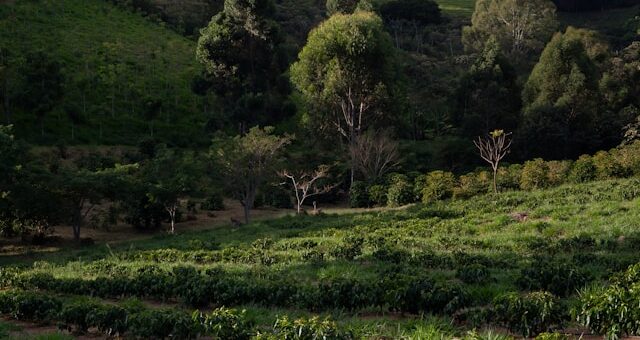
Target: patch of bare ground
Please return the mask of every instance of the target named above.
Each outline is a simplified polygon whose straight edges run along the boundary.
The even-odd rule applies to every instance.
[[[60,250],[78,247],[78,243],[73,240],[73,234],[71,226],[56,226],[43,245],[34,245],[20,238],[4,239],[0,238],[0,257],[55,252]],[[231,219],[241,220],[243,215],[242,207],[237,201],[225,200],[226,209],[222,211],[199,211],[195,214],[191,214],[187,220],[185,213],[185,220],[176,224],[176,233],[205,230],[231,225]],[[120,223],[106,230],[87,227],[82,229],[82,239],[91,239],[91,243],[102,244],[115,244],[140,240],[167,233],[166,224],[161,229],[147,232],[139,231],[128,225]],[[254,221],[270,219],[284,216],[294,212],[291,210],[264,208],[252,210],[252,217]]]

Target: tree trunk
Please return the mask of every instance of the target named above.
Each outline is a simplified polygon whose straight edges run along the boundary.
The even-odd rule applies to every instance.
[[[494,193],[498,194],[497,185],[497,169],[496,167],[493,171],[493,185]]]
[[[174,211],[170,213],[171,227],[170,233],[173,234],[175,233],[175,209]]]
[[[72,224],[74,239],[76,242],[80,241],[80,233],[82,221],[82,208],[78,209],[77,208],[74,214],[73,222]]]
[[[247,203],[243,205],[244,214],[245,224],[249,224],[250,222],[250,209]]]

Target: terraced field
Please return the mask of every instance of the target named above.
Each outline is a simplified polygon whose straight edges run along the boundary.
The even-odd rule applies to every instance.
[[[56,324],[77,333],[123,334],[132,336],[189,338],[202,334],[225,339],[257,337],[283,339],[287,331],[335,334],[331,339],[376,338],[434,339],[492,334],[530,335],[553,329],[567,329],[571,333],[590,332],[575,322],[570,311],[579,309],[578,293],[587,285],[604,283],[609,276],[639,261],[640,179],[626,179],[565,186],[549,190],[486,195],[472,199],[413,206],[403,210],[344,215],[286,217],[235,228],[227,227],[106,247],[102,245],[38,257],[4,257],[0,277],[0,311],[10,318]],[[529,304],[554,311],[553,318],[527,320],[514,305]],[[205,312],[192,314],[197,308]]]

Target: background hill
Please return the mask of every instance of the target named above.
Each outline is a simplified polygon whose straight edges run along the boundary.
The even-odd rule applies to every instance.
[[[177,1],[155,0],[126,1],[116,0],[43,0],[10,2],[0,5],[0,79],[4,121],[14,124],[17,135],[31,142],[42,144],[137,144],[141,139],[152,137],[173,144],[183,146],[207,144],[210,138],[206,130],[207,122],[215,121],[218,103],[214,96],[202,97],[192,92],[192,81],[201,71],[194,54],[198,30],[223,6],[220,0],[185,0]],[[439,103],[468,65],[450,57],[462,54],[459,29],[468,23],[475,4],[475,0],[437,0],[444,14],[453,19],[448,23],[426,27],[420,34],[393,28],[397,46],[403,51],[403,63],[407,74],[440,74],[413,80],[412,88],[421,89],[412,97],[423,98],[432,103]],[[295,59],[310,30],[326,17],[325,0],[283,1],[276,1],[276,19],[284,34],[284,47],[289,63]],[[563,26],[571,25],[598,30],[616,47],[626,46],[629,22],[640,12],[637,7],[603,11],[559,13]],[[29,74],[37,78],[38,71],[50,66],[59,70],[59,77],[50,76],[44,89],[58,84],[64,94],[60,96],[43,95],[26,86]],[[52,110],[40,116],[34,113],[41,103],[29,103],[30,96],[50,98]],[[421,134],[402,138],[423,139]]]
[[[2,74],[4,86],[10,101],[4,105],[5,116],[10,115],[18,135],[42,143],[58,142],[63,139],[70,143],[130,144],[147,135],[163,136],[180,144],[188,144],[202,127],[203,118],[201,101],[190,89],[190,83],[200,69],[194,58],[195,42],[173,31],[144,19],[139,15],[100,0],[47,0],[43,1],[22,1],[0,6],[0,43],[5,70]],[[47,60],[40,63],[58,65],[65,96],[54,100],[52,112],[45,115],[41,132],[35,115],[26,112],[24,103],[29,95],[25,77],[26,73],[40,74],[36,62],[29,62],[37,52]]]

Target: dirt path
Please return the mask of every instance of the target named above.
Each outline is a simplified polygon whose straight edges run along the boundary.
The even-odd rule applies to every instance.
[[[8,239],[0,239],[0,259],[9,257],[24,256],[46,253],[53,253],[65,249],[71,249],[79,247],[74,240],[71,226],[57,226],[49,237],[49,241],[43,245],[33,245],[18,238]],[[208,230],[224,226],[230,225],[232,219],[242,220],[243,212],[242,207],[237,201],[225,200],[225,211],[198,211],[197,214],[184,215],[184,221],[176,224],[176,232],[180,233],[193,231]],[[115,244],[146,239],[166,233],[167,223],[163,224],[162,229],[149,232],[141,232],[126,224],[121,223],[106,230],[102,230],[88,227],[82,228],[82,239],[90,239],[93,244]],[[293,210],[265,208],[252,210],[252,219],[256,221],[277,218],[293,213]]]

